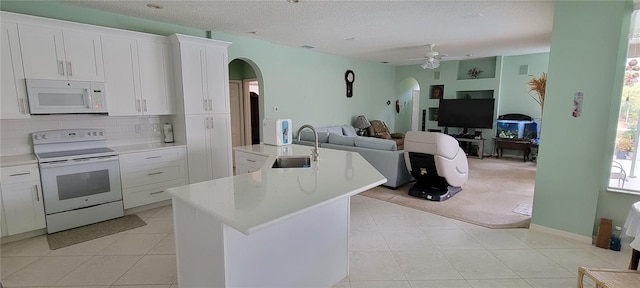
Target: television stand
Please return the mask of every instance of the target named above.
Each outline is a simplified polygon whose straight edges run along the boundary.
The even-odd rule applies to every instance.
[[[501,138],[497,137],[499,138],[495,138],[496,158],[502,157],[504,149],[513,150],[519,150],[523,151],[523,161],[527,161],[531,152],[531,148],[537,147],[537,145],[531,143],[531,141],[527,139],[521,139]]]
[[[458,137],[453,137],[462,145],[460,145],[463,150],[467,153],[467,156],[474,157],[476,157],[480,159],[483,159],[484,144],[485,139],[466,138]],[[469,153],[471,145],[478,145],[477,156],[473,155]]]

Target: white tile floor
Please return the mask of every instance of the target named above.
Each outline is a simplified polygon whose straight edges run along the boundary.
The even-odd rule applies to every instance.
[[[496,287],[576,287],[577,266],[582,266],[623,269],[627,267],[631,252],[628,248],[619,253],[528,229],[489,229],[358,195],[352,198],[350,245],[350,276],[334,286],[357,288]],[[138,213],[149,224],[136,229],[56,250],[49,250],[44,235],[1,246],[1,275],[3,287],[121,287],[169,288],[177,287],[171,205]],[[593,283],[587,283],[586,287],[593,287]]]

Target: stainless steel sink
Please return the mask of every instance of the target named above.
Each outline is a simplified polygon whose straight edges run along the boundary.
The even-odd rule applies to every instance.
[[[272,168],[309,168],[311,165],[311,160],[309,156],[284,156],[280,157],[277,157],[272,166]]]

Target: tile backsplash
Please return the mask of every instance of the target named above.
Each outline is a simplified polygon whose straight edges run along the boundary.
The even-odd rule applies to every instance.
[[[0,120],[0,156],[27,154],[33,152],[31,136],[32,132],[48,130],[82,128],[98,128],[105,129],[108,139],[107,141],[109,146],[113,146],[159,142],[163,142],[162,128],[162,124],[166,122],[171,122],[171,116],[130,116],[132,117],[120,116],[117,117],[111,116],[88,114],[79,114],[77,115],[32,115],[30,119],[10,120]]]

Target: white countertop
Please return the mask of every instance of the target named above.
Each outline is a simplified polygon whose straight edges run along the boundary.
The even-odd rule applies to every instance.
[[[269,157],[260,171],[168,189],[169,194],[202,211],[218,218],[227,225],[245,234],[249,234],[267,226],[327,202],[344,197],[348,197],[370,189],[386,182],[386,178],[356,152],[319,148],[320,161],[312,163],[311,168],[270,168],[278,155],[308,156],[312,147],[300,145],[274,146],[259,144],[250,146],[236,147],[235,150],[240,150]]]
[[[187,147],[183,144],[169,143],[156,142],[156,143],[132,144],[128,145],[114,146],[108,146],[119,154],[124,154],[131,153],[147,151],[163,149],[179,147]]]
[[[24,155],[19,155],[1,156],[0,159],[0,167],[6,167],[24,165],[33,164],[37,164],[38,162],[34,154],[22,154]]]

